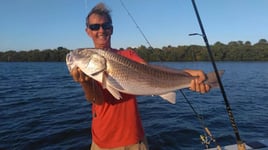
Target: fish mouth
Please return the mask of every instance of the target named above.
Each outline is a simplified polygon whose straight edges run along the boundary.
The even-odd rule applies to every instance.
[[[73,52],[71,52],[67,54],[66,57],[66,61],[68,68],[69,72],[70,71],[74,68],[73,63],[74,62],[73,58],[71,54]]]

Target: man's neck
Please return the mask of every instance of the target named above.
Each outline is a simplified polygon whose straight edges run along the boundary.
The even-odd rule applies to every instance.
[[[95,48],[99,49],[108,50],[106,51],[116,52],[117,50],[112,48],[109,46],[98,45],[97,47],[95,44]]]
[[[112,49],[110,45],[111,44],[100,45],[96,45],[95,43],[95,48],[102,49]]]

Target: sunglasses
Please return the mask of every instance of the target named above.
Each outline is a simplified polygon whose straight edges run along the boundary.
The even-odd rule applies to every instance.
[[[113,27],[111,23],[104,23],[102,24],[90,24],[89,23],[88,28],[94,31],[96,31],[100,29],[101,26],[103,30],[107,30],[112,28]]]

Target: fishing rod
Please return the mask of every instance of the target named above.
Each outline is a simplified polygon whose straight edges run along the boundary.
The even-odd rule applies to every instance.
[[[231,107],[228,100],[222,83],[220,77],[212,52],[210,48],[210,46],[204,29],[199,13],[196,5],[195,0],[192,0],[192,4],[194,8],[195,13],[200,27],[202,34],[195,33],[191,34],[189,34],[190,36],[194,35],[198,35],[202,36],[204,41],[206,45],[207,50],[211,61],[217,78],[220,88],[222,94],[226,107],[227,112],[236,137],[237,147],[238,145],[238,150],[246,150],[244,142],[241,140],[238,129],[237,125],[236,125],[234,117],[232,112]]]

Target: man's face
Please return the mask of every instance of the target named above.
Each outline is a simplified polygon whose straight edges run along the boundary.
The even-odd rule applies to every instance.
[[[93,26],[93,28],[91,30],[88,26],[86,29],[87,34],[91,37],[93,41],[96,48],[111,48],[110,44],[111,36],[113,32],[113,28],[111,25],[109,28],[109,23],[107,18],[105,16],[101,16],[96,14],[92,14],[89,18],[88,22],[90,23],[88,24]],[[103,24],[105,26],[102,26]],[[99,26],[100,24],[101,26]]]

